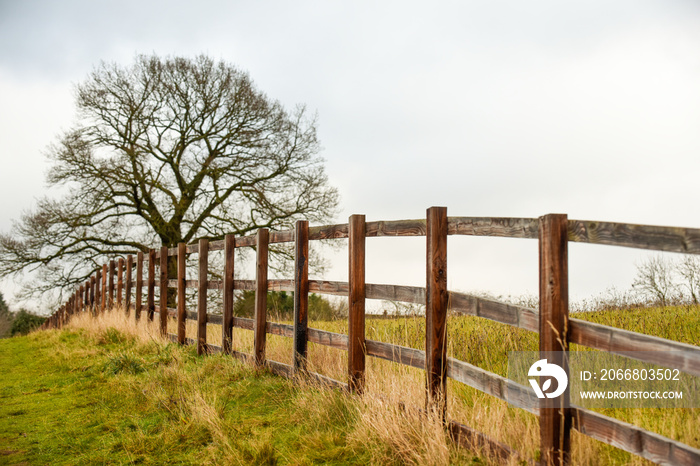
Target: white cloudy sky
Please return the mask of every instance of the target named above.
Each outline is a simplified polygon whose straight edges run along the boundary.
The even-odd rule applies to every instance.
[[[0,230],[5,231],[39,197],[50,193],[43,180],[48,165],[42,153],[61,130],[69,127],[74,119],[72,89],[101,60],[129,64],[138,52],[189,56],[204,53],[247,69],[260,88],[289,107],[302,102],[319,115],[319,130],[330,179],[342,195],[340,222],[353,213],[365,213],[368,220],[423,217],[429,205],[447,205],[449,215],[535,217],[552,212],[567,213],[571,218],[700,227],[698,177],[700,165],[700,2],[693,0],[422,2],[319,1],[197,2],[169,1],[0,1]],[[528,240],[450,238],[448,282],[452,289],[518,294],[537,291],[537,244]],[[571,292],[575,299],[595,294],[613,285],[625,289],[632,281],[635,265],[647,255],[633,250],[575,244],[570,246]],[[368,240],[368,281],[424,285],[424,240],[379,238]],[[327,278],[345,280],[347,264],[338,256]],[[10,295],[14,285],[5,280],[0,289]]]

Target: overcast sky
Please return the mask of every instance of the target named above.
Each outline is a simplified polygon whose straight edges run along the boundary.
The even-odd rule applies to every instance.
[[[45,148],[74,121],[73,87],[101,60],[129,65],[137,53],[193,56],[202,52],[248,70],[260,89],[289,107],[301,102],[318,113],[320,138],[330,180],[342,196],[338,222],[354,213],[365,213],[368,220],[424,217],[427,206],[445,205],[450,216],[534,217],[553,212],[569,214],[569,218],[650,224],[700,227],[700,2],[695,0],[430,2],[298,1],[221,2],[143,1],[0,1],[0,231],[5,231],[39,197],[52,194],[45,184]],[[537,292],[537,244],[534,240],[462,238],[450,238],[448,280],[451,289],[513,294]],[[611,286],[627,288],[646,253],[610,247],[574,244],[570,246],[571,294],[575,299],[597,294]],[[424,285],[424,239],[368,239],[368,282]],[[340,255],[327,278],[345,281],[348,262]],[[6,280],[0,289],[11,296],[13,285]]]

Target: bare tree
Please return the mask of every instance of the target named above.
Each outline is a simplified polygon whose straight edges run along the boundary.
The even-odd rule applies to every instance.
[[[648,298],[658,303],[662,306],[668,305],[674,298],[678,288],[674,281],[674,277],[673,264],[662,256],[658,255],[648,259],[637,266],[637,274],[633,282],[633,287],[639,290]]]
[[[319,150],[315,118],[309,118],[303,106],[289,111],[257,89],[247,74],[231,65],[202,56],[192,59],[139,56],[130,67],[101,63],[75,91],[80,121],[48,149],[52,166],[47,177],[50,184],[64,187],[66,195],[58,200],[43,198],[33,212],[24,215],[9,234],[0,235],[0,278],[34,271],[36,280],[25,290],[24,297],[36,296],[55,288],[67,288],[84,281],[109,256],[164,245],[170,247],[202,238],[217,239],[228,233],[244,236],[262,227],[289,229],[298,218],[322,223],[333,216],[338,202],[337,191],[328,184]],[[271,252],[284,255],[284,249]]]
[[[698,295],[700,288],[700,258],[694,255],[685,255],[676,267],[679,275],[683,278],[683,286],[687,289],[693,304],[698,304]]]

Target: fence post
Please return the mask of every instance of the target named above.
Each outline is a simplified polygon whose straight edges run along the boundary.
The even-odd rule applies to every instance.
[[[177,340],[180,345],[185,344],[186,332],[186,243],[178,243],[177,262],[178,277],[177,288]]]
[[[306,367],[308,334],[308,295],[309,291],[308,270],[309,241],[308,232],[308,221],[300,220],[295,223],[295,266],[294,289],[294,341],[293,366],[295,372],[305,371]]]
[[[257,250],[256,273],[255,309],[254,326],[254,355],[256,365],[260,366],[264,364],[265,360],[266,330],[266,315],[268,284],[268,256],[269,230],[266,228],[260,228],[257,233]]]
[[[108,265],[103,263],[102,270],[102,290],[101,309],[101,313],[105,313],[107,306],[107,295],[108,289],[107,285]]]
[[[97,316],[100,312],[102,300],[102,286],[101,288],[102,280],[102,272],[101,268],[98,268],[95,274],[95,305],[93,311],[93,315]]]
[[[132,279],[133,259],[133,255],[129,254],[126,259],[126,270],[125,305],[125,313],[127,317],[130,313],[131,305],[131,298],[133,283]]]
[[[155,307],[155,259],[156,253],[155,249],[149,249],[148,266],[147,289],[147,317],[149,321],[153,321],[154,317]]]
[[[96,296],[95,290],[96,292],[96,282],[97,284],[96,276],[93,274],[90,278],[90,288],[89,307],[89,311],[93,316],[95,313],[95,308],[96,304],[95,300]]]
[[[548,362],[560,365],[568,373],[568,362],[566,356],[568,349],[568,223],[566,214],[550,214],[539,218],[539,269],[540,317],[539,326],[540,344],[540,358],[547,358]],[[541,457],[543,465],[555,465],[570,464],[570,432],[572,421],[570,409],[563,407],[569,404],[569,389],[558,399],[545,398],[541,401],[540,416]]]
[[[115,285],[114,281],[115,275],[116,264],[115,260],[109,260],[108,291],[109,295],[108,304],[111,310],[115,305]]]
[[[426,406],[436,408],[444,420],[446,415],[446,375],[447,369],[446,346],[446,330],[448,299],[447,284],[447,207],[432,207],[427,210],[426,289],[426,375],[427,388]]]
[[[167,334],[168,308],[167,310],[168,296],[168,250],[167,246],[162,246],[160,250],[159,284],[160,290],[159,316],[160,318],[160,332],[162,336],[166,336]]]
[[[223,282],[223,311],[222,334],[222,346],[224,354],[232,354],[233,305],[234,295],[234,277],[235,237],[232,233],[225,236],[224,255],[225,264]]]
[[[141,250],[137,254],[136,279],[135,302],[135,320],[139,321],[142,309],[143,274],[143,270],[144,254]]]
[[[350,390],[356,393],[362,393],[365,385],[365,360],[366,356],[365,325],[365,215],[352,215],[349,219],[349,304],[348,357],[348,382]]]
[[[207,239],[203,238],[199,240],[199,265],[198,288],[198,320],[197,343],[197,352],[199,356],[208,352],[207,341],[207,301],[208,279],[208,255],[209,243]]]
[[[121,308],[123,304],[122,296],[124,288],[123,274],[124,266],[124,258],[119,257],[117,264],[117,290],[116,303],[118,308]]]

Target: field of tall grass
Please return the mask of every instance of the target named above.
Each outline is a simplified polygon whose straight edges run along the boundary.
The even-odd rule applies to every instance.
[[[361,397],[351,396],[301,380],[289,381],[267,374],[221,355],[198,359],[191,348],[182,348],[159,338],[156,324],[126,318],[121,311],[113,311],[95,319],[86,315],[76,316],[64,330],[41,331],[26,337],[38,344],[50,341],[71,377],[86,365],[99,367],[98,378],[108,378],[110,393],[125,401],[115,406],[114,418],[127,417],[135,427],[113,427],[120,423],[106,412],[104,419],[111,444],[101,458],[119,463],[173,461],[188,464],[500,464],[479,452],[455,448],[437,418],[405,407],[424,406],[424,378],[423,371],[370,357],[367,361],[367,394]],[[522,455],[511,463],[515,464],[538,457],[539,430],[537,417],[452,380],[448,382],[448,416],[514,448]],[[509,351],[537,351],[537,334],[474,317],[450,316],[448,320],[448,355],[506,377]],[[574,317],[700,346],[700,308],[693,306],[580,313]],[[600,412],[696,447],[700,447],[700,409],[607,409]],[[367,338],[423,350],[425,326],[423,317],[367,318]],[[649,462],[573,432],[573,463],[589,465],[620,464],[643,465]],[[347,352],[309,343],[309,369],[339,380],[346,380]],[[292,339],[268,334],[266,358],[290,364],[292,355]],[[234,328],[234,349],[251,353],[253,332]],[[347,334],[347,320],[311,321],[308,326]],[[221,326],[208,325],[208,343],[220,345]],[[195,322],[188,322],[187,335],[195,337]],[[146,413],[154,418],[146,428],[140,415]],[[175,333],[175,322],[169,322],[169,333]],[[0,434],[3,444],[8,426]]]

